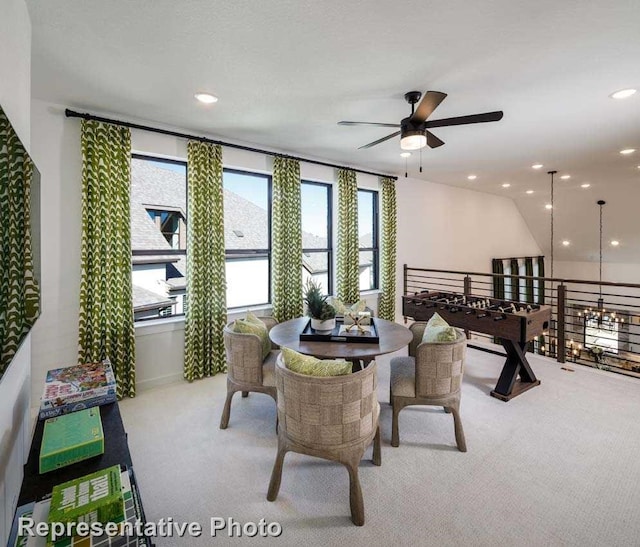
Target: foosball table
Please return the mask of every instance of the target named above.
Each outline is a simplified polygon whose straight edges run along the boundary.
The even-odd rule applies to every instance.
[[[436,312],[451,325],[469,331],[479,332],[499,338],[506,352],[507,357],[495,389],[491,391],[491,395],[502,400],[507,401],[529,389],[540,384],[526,358],[526,348],[528,343],[548,330],[551,322],[551,306],[517,302],[450,292],[428,291],[403,296],[403,315],[418,321],[428,321]]]

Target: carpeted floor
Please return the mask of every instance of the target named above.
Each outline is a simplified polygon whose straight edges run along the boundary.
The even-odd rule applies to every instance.
[[[265,499],[276,448],[274,401],[265,395],[235,396],[228,430],[221,431],[218,425],[226,391],[226,375],[195,382],[175,384],[149,391],[120,403],[148,521],[170,517],[179,522],[199,522],[205,530],[200,538],[158,538],[157,545],[261,544],[318,546],[339,545],[640,545],[640,381],[609,373],[577,366],[575,372],[562,371],[556,362],[533,356],[529,360],[543,384],[506,404],[489,396],[503,364],[501,357],[469,349],[463,391],[461,412],[469,451],[461,454],[455,447],[452,417],[439,409],[424,407],[406,408],[400,415],[401,447],[390,447],[391,413],[388,403],[388,357],[379,359],[379,394],[383,443],[381,468],[370,464],[371,448],[359,467],[367,518],[364,527],[354,527],[349,518],[348,479],[346,469],[337,464],[294,454],[287,455],[279,497],[273,504]],[[233,518],[238,522],[278,521],[284,530],[278,539],[211,537],[209,527],[211,517]]]

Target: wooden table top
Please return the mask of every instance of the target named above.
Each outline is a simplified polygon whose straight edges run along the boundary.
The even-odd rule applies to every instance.
[[[277,324],[269,331],[270,339],[277,345],[287,347],[301,353],[321,358],[341,358],[349,360],[373,358],[378,355],[394,352],[408,345],[412,339],[412,332],[402,325],[379,318],[374,318],[380,341],[378,344],[366,343],[331,342],[318,342],[300,341],[299,336],[309,321],[309,317],[301,317]]]

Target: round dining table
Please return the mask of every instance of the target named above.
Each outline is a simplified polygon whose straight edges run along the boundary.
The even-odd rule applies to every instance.
[[[378,318],[373,319],[379,338],[379,343],[370,343],[331,341],[300,341],[300,335],[309,322],[309,317],[300,317],[276,325],[270,330],[269,335],[272,342],[280,346],[286,347],[303,354],[310,355],[320,358],[342,358],[359,365],[361,361],[364,367],[378,356],[396,351],[408,345],[412,339],[412,334],[410,330],[403,326],[393,322]]]

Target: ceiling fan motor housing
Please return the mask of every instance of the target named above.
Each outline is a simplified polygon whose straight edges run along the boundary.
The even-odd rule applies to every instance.
[[[425,135],[425,122],[419,122],[417,123],[411,120],[411,117],[407,117],[401,120],[401,138],[406,136],[417,135]]]

